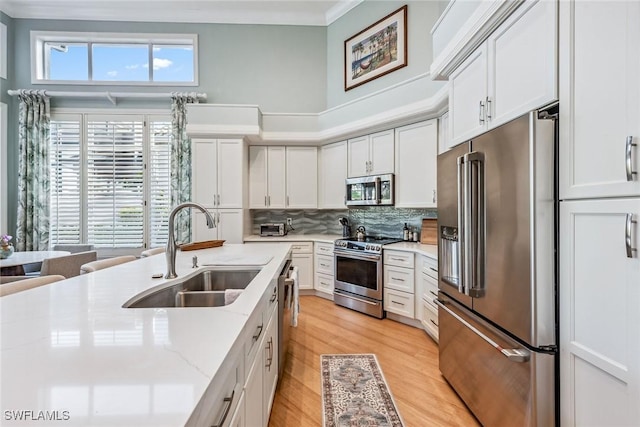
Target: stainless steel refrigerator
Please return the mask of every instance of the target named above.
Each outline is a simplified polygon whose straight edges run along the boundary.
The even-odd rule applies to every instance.
[[[439,359],[442,374],[484,426],[554,426],[557,421],[557,315],[556,277],[557,205],[555,168],[556,114],[552,111],[533,111],[456,147],[438,156],[438,196],[439,278]]]

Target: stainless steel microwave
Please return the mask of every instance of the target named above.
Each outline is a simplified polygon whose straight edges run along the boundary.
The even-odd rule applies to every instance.
[[[346,206],[390,205],[394,204],[394,174],[385,174],[374,176],[366,176],[346,179]]]
[[[283,236],[287,234],[286,223],[264,223],[260,225],[260,236]]]

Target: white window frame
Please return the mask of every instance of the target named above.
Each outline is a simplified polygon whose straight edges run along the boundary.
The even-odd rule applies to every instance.
[[[191,87],[199,85],[198,55],[198,34],[125,33],[70,32],[50,31],[30,31],[31,61],[31,84],[71,85],[112,86],[186,86]],[[89,80],[50,80],[45,78],[45,42],[78,43],[101,43],[173,45],[189,45],[193,47],[193,59],[194,81],[188,82],[142,81],[99,81],[91,80],[91,57],[90,53],[88,66]],[[149,51],[149,64],[151,69],[153,51]]]
[[[170,110],[156,109],[143,110],[139,109],[87,109],[65,108],[57,108],[51,110],[51,116],[53,120],[64,115],[76,115],[80,116],[82,138],[81,145],[81,192],[85,194],[87,182],[87,172],[86,168],[87,150],[86,142],[87,138],[87,131],[85,119],[86,115],[91,116],[105,115],[110,116],[142,116],[147,119],[160,117],[170,119]],[[144,210],[145,225],[144,227],[143,248],[96,248],[99,258],[126,255],[132,255],[139,256],[142,251],[149,249],[150,238],[150,207],[148,203],[145,203]],[[80,206],[81,229],[80,236],[81,243],[87,243],[87,219],[88,213],[86,203]],[[144,176],[144,200],[148,202],[150,196],[149,179],[150,171],[145,167]],[[147,164],[150,158],[150,146],[147,132],[145,132],[144,139],[145,165]]]

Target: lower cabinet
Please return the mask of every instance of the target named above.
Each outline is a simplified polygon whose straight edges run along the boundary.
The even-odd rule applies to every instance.
[[[310,290],[314,288],[314,275],[313,242],[309,241],[310,242],[294,242],[292,245],[292,266],[298,266],[299,289]]]
[[[411,319],[415,319],[415,304],[414,253],[408,252],[389,250],[383,250],[384,294],[384,310],[388,312],[397,314]]]
[[[428,334],[438,341],[438,309],[434,300],[437,298],[438,286],[438,273],[437,260],[426,256],[421,256],[421,270],[416,273],[416,284],[417,288],[416,295],[420,296],[416,298],[416,318],[421,322],[423,327]]]
[[[329,295],[333,295],[334,283],[334,268],[333,243],[316,242],[315,245],[315,256],[314,267],[315,275],[314,286],[315,290]]]

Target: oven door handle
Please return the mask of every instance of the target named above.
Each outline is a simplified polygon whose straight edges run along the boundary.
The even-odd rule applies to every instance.
[[[334,254],[337,258],[337,256],[342,256],[348,258],[365,260],[378,261],[381,259],[380,255],[368,255],[334,249]]]

